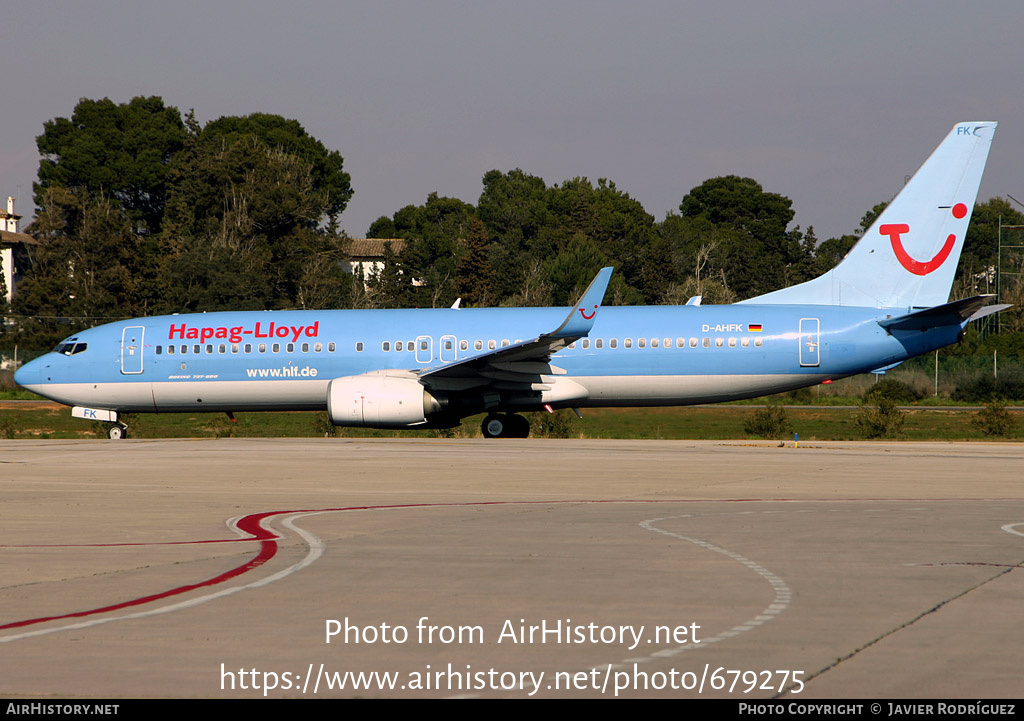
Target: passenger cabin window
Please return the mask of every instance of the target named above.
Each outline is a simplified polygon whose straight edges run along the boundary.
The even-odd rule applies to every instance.
[[[686,343],[685,339],[680,337],[676,339],[676,344],[677,348],[685,348]]]
[[[478,351],[483,349],[483,344],[482,340],[476,340],[474,344],[474,348]]]
[[[624,339],[624,347],[629,350],[632,346],[632,340],[631,338],[628,338]]]
[[[612,350],[613,349],[617,348],[617,339],[613,338],[609,340],[609,346]]]
[[[644,338],[640,338],[637,340],[637,344],[638,348],[645,348],[646,346],[646,339]]]
[[[244,353],[249,354],[252,352],[252,344],[248,343],[244,345]]]
[[[213,354],[214,352],[214,348],[213,344],[207,344],[206,347],[205,352],[208,354]]]
[[[581,345],[583,349],[589,349],[590,343],[589,339],[584,339],[581,341]]]
[[[272,352],[275,353],[280,353],[280,344],[278,343],[274,343],[272,347]]]
[[[335,352],[336,348],[336,343],[332,342],[328,344],[328,351],[331,352]]]
[[[162,347],[161,345],[157,345],[155,349],[155,353],[158,355],[162,355]],[[61,351],[56,351],[59,352]]]
[[[168,354],[171,355],[175,354],[175,346],[171,345],[170,344],[167,348]]]
[[[706,337],[702,339],[702,346],[705,348],[710,348],[711,343],[710,342],[710,338]]]
[[[698,339],[694,337],[689,338],[689,344],[690,348],[696,348],[698,344]]]
[[[599,339],[595,339],[595,348],[600,349],[603,347],[603,339],[597,338]]]
[[[763,339],[761,338],[756,338],[755,341],[755,346],[760,348],[763,344]]]
[[[382,343],[382,351],[387,352],[391,351],[390,350],[390,342],[386,341],[385,341],[383,342]],[[396,350],[400,350],[400,348],[397,348],[397,343],[396,345]]]
[[[466,340],[461,340],[459,344],[460,350],[465,351],[469,350],[468,349],[468,341]]]
[[[659,339],[657,338],[652,338],[651,341],[651,347],[654,348],[658,348],[659,346]]]
[[[363,352],[363,345],[365,345],[361,342],[357,342],[355,346],[357,352]]]

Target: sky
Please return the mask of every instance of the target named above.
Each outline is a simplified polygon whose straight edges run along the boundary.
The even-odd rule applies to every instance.
[[[0,25],[4,100],[0,108],[0,196],[17,196],[16,210],[30,219],[39,158],[34,141],[48,119],[70,117],[79,98],[124,101],[153,94],[204,123],[222,116],[264,112],[296,119],[316,138],[342,155],[355,194],[339,221],[351,237],[362,237],[375,218],[424,201],[431,192],[476,204],[485,172],[520,168],[552,185],[574,177],[610,179],[658,220],[677,209],[684,194],[708,178],[735,173],[793,200],[794,225],[813,226],[819,240],[852,232],[870,207],[893,196],[957,121],[1000,121],[978,200],[1010,195],[1024,201],[1024,61],[1024,3],[1015,0],[963,3],[929,0],[835,2],[783,0],[657,1],[560,0],[503,2],[430,0],[348,2],[176,0],[172,3],[102,0],[87,2],[37,0],[5,4]]]

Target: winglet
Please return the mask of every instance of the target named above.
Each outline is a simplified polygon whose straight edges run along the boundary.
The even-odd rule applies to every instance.
[[[594,324],[613,271],[613,267],[605,267],[600,270],[576,304],[572,308],[563,323],[554,331],[547,335],[554,338],[576,338],[586,336]]]

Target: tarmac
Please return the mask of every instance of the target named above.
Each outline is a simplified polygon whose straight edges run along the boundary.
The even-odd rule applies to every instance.
[[[559,440],[340,439],[76,440],[0,440],[0,698],[354,697],[638,697],[764,699],[1016,699],[1024,695],[1024,565],[1024,443],[791,442]]]

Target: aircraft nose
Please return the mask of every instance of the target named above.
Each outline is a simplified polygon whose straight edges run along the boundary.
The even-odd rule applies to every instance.
[[[41,369],[39,361],[35,360],[27,363],[15,371],[14,379],[17,384],[25,388],[39,384],[41,373]]]

